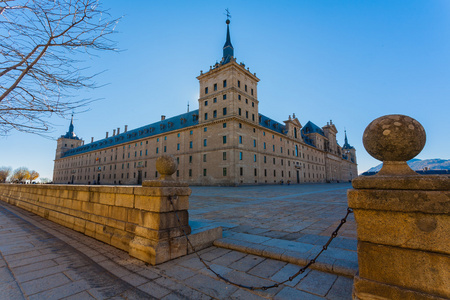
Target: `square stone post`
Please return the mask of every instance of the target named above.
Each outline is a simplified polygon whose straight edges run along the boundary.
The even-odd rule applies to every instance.
[[[130,230],[135,233],[135,237],[129,242],[129,254],[132,256],[155,265],[188,254],[188,249],[187,240],[183,234],[191,234],[191,229],[189,223],[188,212],[190,189],[186,183],[178,182],[174,181],[171,176],[177,170],[177,164],[175,159],[171,156],[160,156],[156,162],[156,167],[161,176],[161,180],[144,181],[142,185],[142,189],[135,191],[137,198],[139,193],[143,194],[139,198],[135,200],[135,207],[142,210],[136,214],[138,225]]]
[[[376,175],[367,177],[361,176],[352,181],[354,189],[348,191],[349,206],[353,209],[357,226],[359,273],[354,280],[353,299],[450,299],[450,179],[446,176],[418,175],[407,166],[406,161],[412,158],[421,151],[425,143],[425,133],[420,123],[406,116],[394,115],[382,117],[372,122],[365,131],[363,140],[366,150],[374,157],[383,160],[383,169]]]

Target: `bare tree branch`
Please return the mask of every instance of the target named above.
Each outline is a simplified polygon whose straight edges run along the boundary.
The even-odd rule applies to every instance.
[[[110,38],[119,19],[111,19],[107,11],[101,8],[98,0],[0,0],[0,135],[6,135],[12,130],[41,134],[52,128],[49,118],[54,114],[63,117],[75,110],[83,109],[92,99],[75,99],[75,90],[97,87],[92,78],[98,74],[87,74],[83,62],[87,55],[91,55],[90,50],[101,51],[116,51]]]

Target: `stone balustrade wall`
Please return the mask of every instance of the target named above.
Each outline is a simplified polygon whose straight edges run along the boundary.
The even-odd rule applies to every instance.
[[[187,234],[190,233],[188,218],[189,197],[191,190],[186,186],[141,186],[137,187],[52,185],[30,185],[0,184],[0,200],[4,201],[84,234],[128,252],[132,256],[136,257],[152,264],[161,263],[188,253],[186,240],[180,227],[169,199],[171,197],[182,225]]]

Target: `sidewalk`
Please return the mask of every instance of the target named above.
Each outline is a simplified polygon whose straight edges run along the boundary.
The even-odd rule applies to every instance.
[[[313,270],[307,271],[290,282],[277,288],[264,291],[251,291],[228,284],[216,278],[193,254],[156,266],[150,266],[136,259],[129,257],[127,253],[0,201],[0,299],[183,299],[351,299],[352,278]],[[208,193],[210,188],[194,188],[190,212],[193,223],[206,224],[221,222],[229,224],[225,232],[230,240],[246,237],[244,231],[258,237],[281,232],[276,238],[282,240],[291,223],[300,223],[310,218],[305,215],[286,219],[286,214],[293,213],[301,207],[310,207],[305,199],[307,191],[311,195],[323,195],[314,187],[301,189],[303,194],[295,196],[302,205],[297,206],[287,194],[284,200],[277,189],[272,192],[278,195],[271,197],[267,190],[263,200],[251,199],[256,192],[252,192],[250,188],[238,188],[233,201],[226,204],[222,203],[223,192],[218,187],[217,195],[211,194],[209,201],[200,201],[202,191]],[[270,285],[286,279],[299,270],[299,266],[289,263],[222,248],[211,247],[200,252],[203,258],[212,268],[225,277],[245,285]],[[290,201],[292,210],[278,215],[269,210],[265,222],[261,222],[262,211],[242,219],[242,215],[254,211],[254,205],[273,204],[272,200],[279,204],[285,201]],[[309,238],[312,246],[313,237],[303,238],[308,235],[319,235],[327,230],[325,227],[319,232],[317,221],[298,232],[305,242]],[[326,205],[334,197],[338,207],[342,207],[342,195],[335,195],[321,204],[328,207],[328,212],[324,216],[332,212],[335,205]],[[271,230],[274,222],[287,223],[288,227]],[[253,222],[255,218],[260,220],[257,226],[244,227],[245,223]],[[342,216],[335,214],[328,217],[339,221]],[[205,214],[216,215],[215,219],[203,216]],[[314,218],[314,211],[309,211],[308,215]],[[251,228],[263,228],[260,233]],[[351,230],[342,232],[352,236]],[[223,212],[218,216],[215,211]],[[273,239],[260,242],[265,243]]]

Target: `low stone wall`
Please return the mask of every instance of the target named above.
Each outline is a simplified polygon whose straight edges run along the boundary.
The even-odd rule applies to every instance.
[[[155,186],[130,187],[54,185],[24,185],[0,184],[0,200],[34,213],[52,221],[87,235],[128,252],[132,256],[153,264],[161,263],[188,253],[187,241],[182,232],[175,214],[177,214],[186,233],[190,233],[188,214],[189,197],[191,190],[186,186],[164,186],[160,184]],[[176,211],[172,208],[169,197],[173,200]]]

